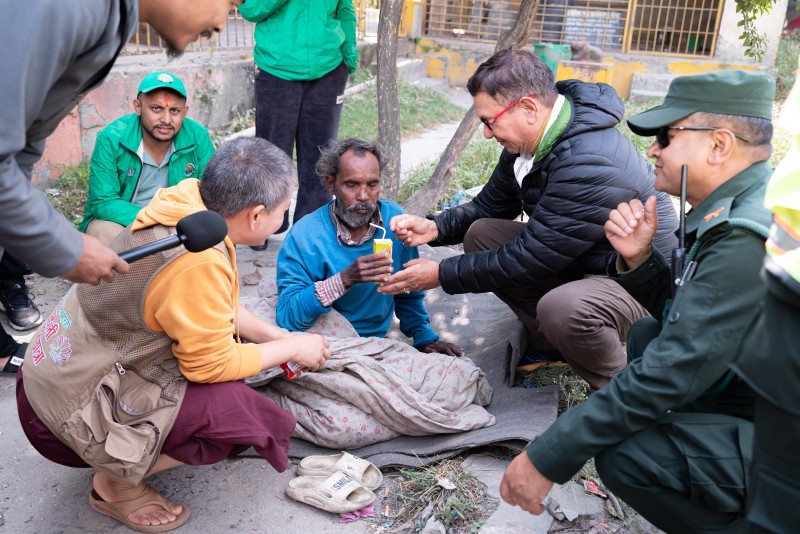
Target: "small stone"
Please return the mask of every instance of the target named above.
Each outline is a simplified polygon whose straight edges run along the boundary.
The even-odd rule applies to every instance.
[[[253,286],[258,285],[262,277],[261,273],[258,271],[255,271],[245,274],[240,277],[242,285],[247,286]]]

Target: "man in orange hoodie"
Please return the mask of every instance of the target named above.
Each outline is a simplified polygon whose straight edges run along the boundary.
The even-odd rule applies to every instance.
[[[255,138],[235,140],[221,147],[208,163],[203,182],[189,178],[170,188],[161,189],[114,245],[121,251],[174,234],[176,223],[185,216],[204,210],[216,211],[227,222],[228,234],[222,243],[199,253],[187,253],[183,246],[155,254],[133,263],[128,273],[117,275],[112,283],[74,284],[33,337],[17,380],[18,407],[22,426],[30,442],[44,457],[63,465],[96,469],[88,502],[96,511],[114,518],[134,530],[151,532],[172,530],[189,520],[189,510],[161,496],[143,480],[150,475],[182,464],[208,465],[252,447],[280,472],[288,467],[288,442],[296,423],[294,418],[241,380],[290,360],[315,371],[330,357],[327,339],[315,334],[289,334],[263,321],[239,305],[235,246],[261,244],[279,227],[288,206],[295,170],[288,155],[264,140]]]

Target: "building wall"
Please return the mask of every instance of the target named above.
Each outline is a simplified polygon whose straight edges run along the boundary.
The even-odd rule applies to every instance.
[[[555,77],[560,80],[574,78],[592,82],[604,82],[613,86],[623,99],[630,95],[635,75],[648,74],[658,75],[653,85],[661,84],[664,93],[671,77],[725,69],[758,69],[773,73],[780,35],[786,15],[787,0],[778,0],[768,15],[760,18],[757,23],[758,32],[768,35],[768,48],[764,58],[760,63],[744,55],[744,46],[739,38],[742,29],[737,26],[741,16],[736,12],[735,0],[725,0],[714,58],[692,58],[665,54],[651,55],[640,53],[605,53],[599,61],[559,61]],[[417,55],[426,58],[428,65],[428,75],[434,78],[446,78],[452,86],[463,86],[479,64],[492,54],[494,44],[470,42],[453,39],[417,39],[416,44]]]
[[[736,0],[725,0],[714,59],[721,63],[755,63],[753,59],[744,55],[744,47],[739,37],[741,30],[737,25],[741,19],[740,13],[736,13]],[[788,0],[776,0],[769,14],[760,17],[755,23],[759,33],[766,34],[768,43],[767,52],[763,62],[757,65],[770,68],[774,66],[780,37],[786,18]]]

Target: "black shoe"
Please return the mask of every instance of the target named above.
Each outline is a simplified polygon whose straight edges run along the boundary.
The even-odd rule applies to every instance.
[[[34,304],[32,300],[33,296],[28,291],[24,283],[14,282],[10,284],[2,284],[0,287],[0,305],[5,311],[10,325],[13,329],[21,331],[32,329],[42,323],[42,316],[39,310]]]
[[[264,251],[268,249],[269,243],[269,237],[264,243],[263,245],[255,246],[250,246],[251,249],[255,251]]]
[[[0,370],[0,374],[15,376],[23,362],[28,345],[28,343],[19,344],[15,342],[11,345],[0,349],[0,356],[5,352],[8,353],[8,359],[5,364]]]

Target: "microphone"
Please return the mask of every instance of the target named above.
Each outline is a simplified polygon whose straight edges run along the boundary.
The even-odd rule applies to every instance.
[[[189,252],[199,252],[214,246],[223,240],[227,234],[227,225],[222,216],[215,212],[206,210],[197,212],[180,219],[176,226],[177,234],[119,253],[120,257],[127,262],[133,262],[150,255],[165,251],[183,244]]]

